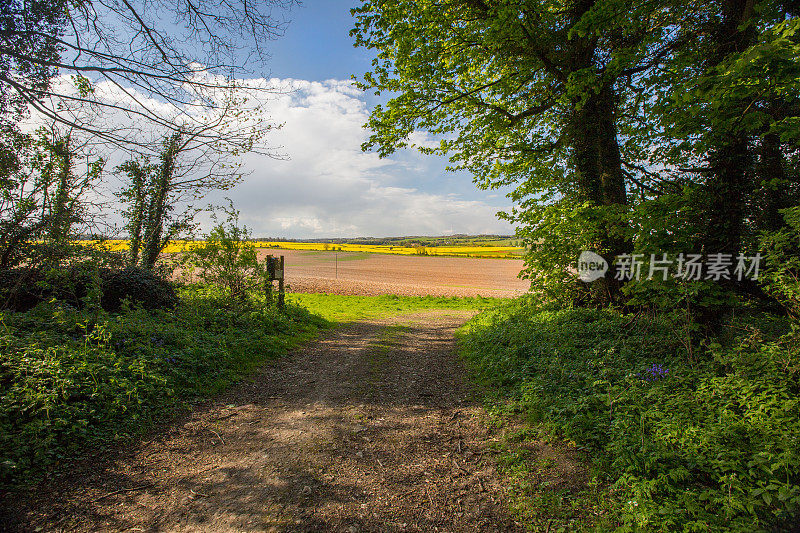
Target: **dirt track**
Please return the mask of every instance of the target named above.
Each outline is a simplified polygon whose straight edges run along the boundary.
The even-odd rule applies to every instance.
[[[514,297],[524,293],[529,287],[529,281],[516,278],[523,265],[521,260],[514,260],[377,254],[318,252],[273,249],[260,251],[260,255],[284,255],[286,260],[286,279],[291,291],[365,295],[395,294],[408,295]]]
[[[73,478],[45,487],[16,511],[20,530],[62,531],[425,531],[515,531],[520,528],[503,510],[504,484],[496,472],[489,446],[496,439],[488,432],[483,409],[475,403],[455,354],[454,329],[469,317],[462,312],[431,312],[381,321],[361,322],[340,328],[280,361],[141,445],[101,461],[84,466]]]

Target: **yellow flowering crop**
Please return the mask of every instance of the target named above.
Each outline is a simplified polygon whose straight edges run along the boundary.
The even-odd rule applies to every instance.
[[[373,253],[405,255],[455,256],[464,257],[501,258],[519,258],[524,249],[519,247],[505,246],[409,246],[319,243],[290,242],[274,241],[276,242],[254,241],[250,244],[257,248],[280,248],[289,250],[330,251]],[[174,253],[184,251],[202,245],[204,241],[188,241],[181,240],[169,242],[163,253]],[[108,240],[104,241],[82,241],[86,244],[101,246],[113,251],[127,250],[128,246],[128,240]]]

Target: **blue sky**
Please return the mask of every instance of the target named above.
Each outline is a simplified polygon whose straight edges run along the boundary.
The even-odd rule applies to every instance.
[[[353,25],[350,9],[360,2],[344,0],[304,0],[302,6],[293,8],[289,16],[291,22],[284,36],[270,44],[269,49],[272,57],[268,64],[272,76],[284,78],[296,78],[308,80],[345,79],[369,68],[372,55],[368,50],[353,47],[349,32]]]

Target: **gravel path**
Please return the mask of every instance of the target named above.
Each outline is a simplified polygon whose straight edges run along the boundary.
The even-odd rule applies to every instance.
[[[17,511],[19,529],[47,531],[376,531],[516,531],[519,527],[503,510],[503,483],[496,471],[489,447],[495,437],[488,433],[484,411],[473,399],[455,354],[454,330],[469,317],[462,312],[432,312],[380,321],[359,322],[333,331],[260,372],[257,376],[204,406],[132,450],[123,451],[55,485],[46,487]]]

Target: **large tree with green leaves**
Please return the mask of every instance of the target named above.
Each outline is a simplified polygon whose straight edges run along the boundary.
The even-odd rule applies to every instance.
[[[649,183],[656,193],[644,195],[653,199],[668,192],[682,194],[687,206],[695,215],[694,226],[696,251],[707,253],[725,252],[734,254],[746,248],[760,230],[777,229],[782,223],[778,210],[796,202],[796,185],[792,185],[791,153],[797,144],[796,119],[798,111],[798,71],[800,64],[797,33],[799,25],[790,5],[777,1],[724,0],[698,5],[674,30],[684,35],[682,46],[674,51],[659,67],[647,73],[638,90],[645,96],[636,112],[642,120],[631,124],[628,135],[650,149],[649,154],[641,156],[648,166],[666,170],[658,175],[670,185],[665,189],[655,182]]]
[[[470,170],[480,187],[514,186],[515,209],[506,215],[531,246],[527,269],[535,286],[550,287],[569,295],[570,268],[581,249],[594,249],[609,259],[621,252],[689,252],[738,254],[746,235],[780,223],[779,209],[793,203],[792,162],[796,157],[797,77],[797,22],[790,7],[778,1],[723,0],[715,2],[585,0],[577,1],[501,0],[390,1],[373,0],[354,10],[356,43],[379,51],[372,70],[363,76],[361,87],[391,94],[388,103],[373,110],[369,125],[373,133],[366,145],[384,155],[409,143],[419,129],[441,137],[438,149],[420,149],[449,156],[454,168]],[[615,300],[619,286],[611,271],[603,282],[574,294],[600,304]]]
[[[625,176],[636,179],[637,165],[622,154],[619,138],[620,111],[632,93],[627,88],[681,44],[670,28],[688,6],[670,2],[630,3],[617,0],[555,1],[511,0],[371,1],[353,10],[357,20],[353,34],[358,44],[379,51],[371,72],[363,75],[362,88],[393,94],[387,105],[374,108],[369,124],[373,133],[365,148],[377,147],[381,156],[409,143],[410,134],[419,129],[441,137],[440,148],[423,150],[449,155],[453,168],[470,170],[480,187],[517,186],[512,196],[519,208],[506,216],[525,227],[522,233],[531,247],[529,273],[534,281],[568,281],[568,269],[582,248],[594,249],[609,259],[631,248],[624,226],[629,194]],[[612,272],[587,295],[594,302],[614,301],[619,287]]]

